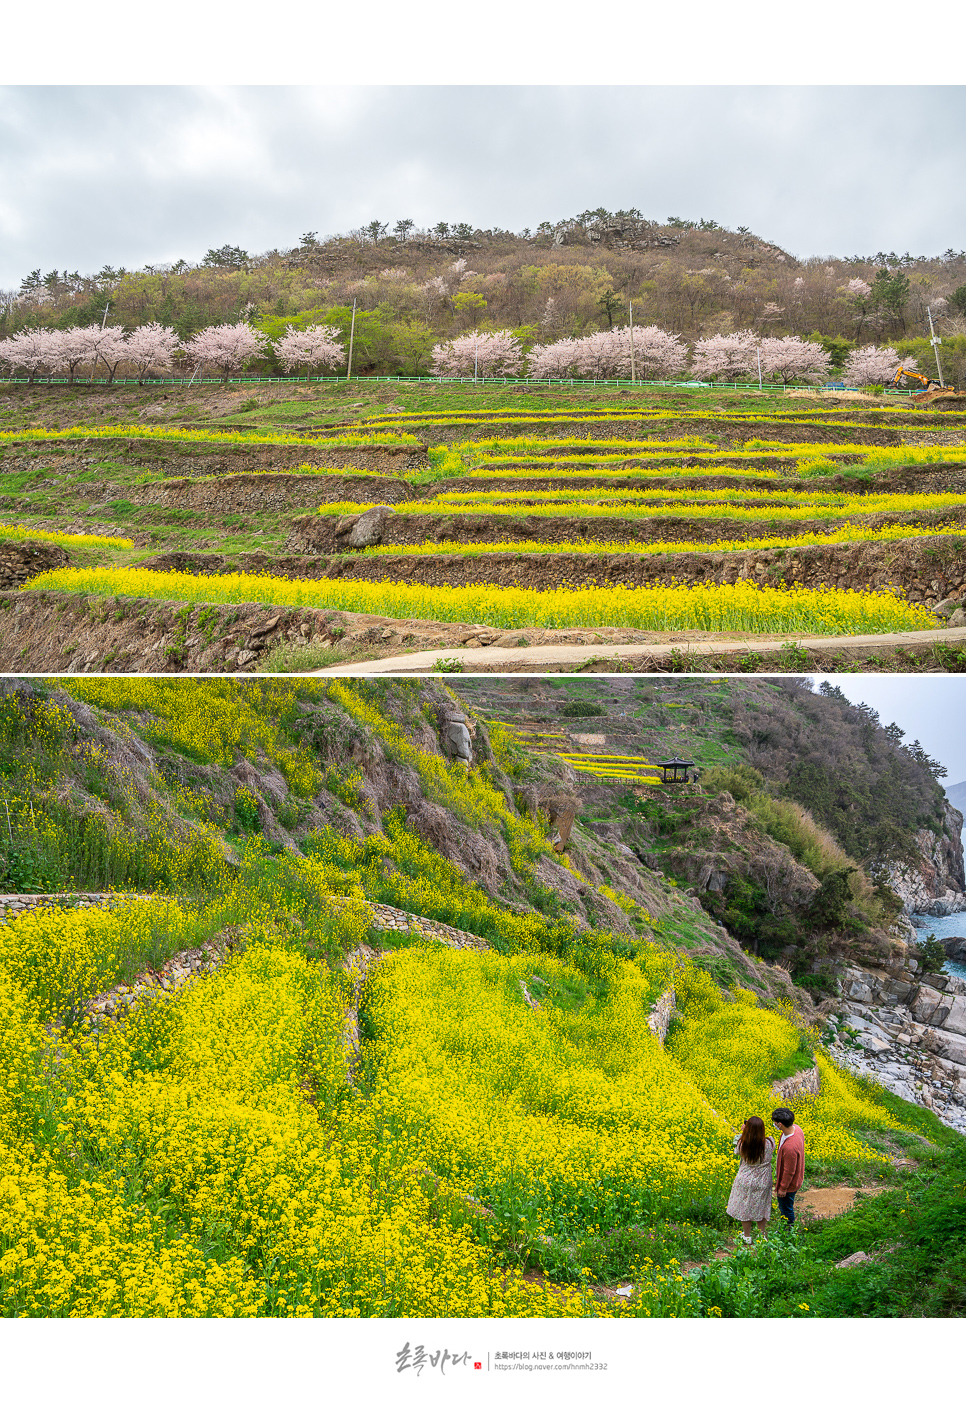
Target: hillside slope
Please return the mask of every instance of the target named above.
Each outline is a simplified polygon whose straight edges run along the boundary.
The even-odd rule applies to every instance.
[[[737,1314],[849,1313],[834,1291],[834,1253],[820,1225],[762,1250],[787,1284],[762,1275],[753,1310],[712,1264],[732,1238],[724,1213],[736,1128],[793,1096],[810,1147],[809,1185],[886,1190],[883,1201],[932,1185],[923,1210],[948,1199],[958,1138],[927,1112],[838,1070],[824,1051],[807,994],[781,969],[751,955],[676,881],[577,814],[575,757],[533,752],[533,773],[519,783],[520,744],[438,682],[103,680],[71,678],[56,686],[11,680],[0,697],[0,787],[8,840],[1,859],[7,890],[117,889],[101,911],[59,899],[0,922],[0,1181],[0,1273],[8,1316],[712,1316]],[[929,1313],[956,1312],[957,1234],[933,1260]],[[727,827],[741,861],[761,839],[732,798]],[[894,1219],[856,1210],[866,1246],[895,1242]],[[896,1270],[914,1254],[919,1208],[903,1228]],[[809,887],[807,870],[785,845],[782,871]],[[913,1314],[923,1303],[894,1295],[890,1308]]]

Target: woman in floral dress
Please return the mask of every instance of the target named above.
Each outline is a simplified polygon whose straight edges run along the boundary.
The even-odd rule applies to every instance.
[[[735,1138],[735,1154],[740,1158],[740,1164],[729,1198],[726,1210],[729,1216],[742,1222],[744,1242],[750,1244],[753,1240],[753,1229],[756,1223],[763,1236],[767,1236],[767,1226],[770,1219],[773,1180],[772,1173],[772,1161],[775,1151],[775,1143],[771,1136],[766,1136],[764,1122],[759,1116],[752,1116],[745,1120],[741,1134]]]

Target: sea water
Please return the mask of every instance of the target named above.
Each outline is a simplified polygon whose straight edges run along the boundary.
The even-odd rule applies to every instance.
[[[960,912],[949,916],[941,917],[917,914],[915,918],[917,929],[917,939],[924,940],[931,932],[938,938],[957,937],[966,937],[966,912]],[[945,972],[966,979],[966,965],[948,959],[944,967]]]

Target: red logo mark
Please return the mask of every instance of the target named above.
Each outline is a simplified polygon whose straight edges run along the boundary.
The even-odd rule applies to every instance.
[[[474,1368],[477,1370],[481,1370],[482,1366],[481,1362],[477,1361],[474,1364]]]

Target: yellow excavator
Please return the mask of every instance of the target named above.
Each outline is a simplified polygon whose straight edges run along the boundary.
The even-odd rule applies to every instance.
[[[919,383],[921,387],[921,392],[927,392],[944,388],[939,381],[930,378],[918,372],[910,370],[900,366],[897,370],[889,388],[898,388],[902,379]]]

